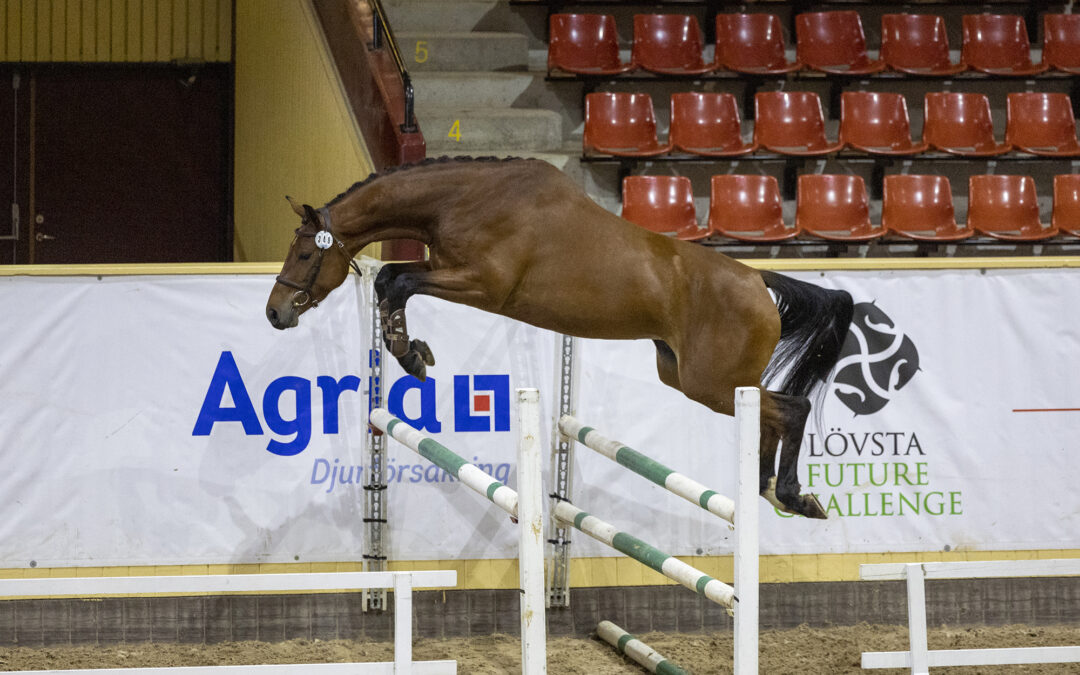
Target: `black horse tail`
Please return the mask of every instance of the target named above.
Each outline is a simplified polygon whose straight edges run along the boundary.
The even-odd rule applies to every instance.
[[[853,312],[853,299],[847,291],[827,289],[770,271],[764,270],[760,273],[767,287],[774,293],[781,320],[781,335],[773,356],[763,375],[763,381],[771,390],[790,395],[809,397],[819,385],[825,382],[839,358],[840,352],[849,330]]]

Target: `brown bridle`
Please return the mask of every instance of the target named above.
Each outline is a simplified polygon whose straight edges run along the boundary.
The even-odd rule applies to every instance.
[[[343,242],[333,234],[329,210],[326,206],[319,209],[320,219],[310,207],[306,207],[307,217],[304,222],[311,222],[319,228],[311,232],[303,232],[303,225],[295,231],[296,237],[314,237],[316,246],[315,257],[302,284],[295,282],[279,274],[276,279],[278,283],[296,290],[291,302],[293,307],[298,309],[310,304],[312,308],[318,306],[318,302],[313,300],[311,292],[320,271],[326,249],[336,248],[357,273],[362,275],[359,265],[348,253]]]

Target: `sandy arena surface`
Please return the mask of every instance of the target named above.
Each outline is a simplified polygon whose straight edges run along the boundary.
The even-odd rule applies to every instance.
[[[110,667],[143,667],[368,661],[383,661],[392,659],[392,644],[343,641],[296,640],[280,643],[241,642],[206,645],[141,644],[104,647],[0,648],[0,670],[26,670]],[[906,649],[907,631],[904,627],[862,625],[851,627],[817,628],[763,631],[761,638],[761,671],[764,675],[869,673],[898,674],[904,670],[861,671],[859,664],[861,651],[889,651]],[[508,675],[520,672],[519,642],[515,636],[494,636],[481,638],[416,641],[414,652],[416,659],[457,659],[462,675]],[[930,631],[930,649],[1021,646],[1080,645],[1080,626],[1042,627],[1008,626],[980,628],[938,628]],[[713,636],[653,633],[639,636],[667,658],[697,675],[731,673],[732,644],[729,632]],[[548,641],[549,672],[555,675],[616,675],[647,672],[598,640],[559,638]],[[1080,664],[1049,664],[1023,666],[935,668],[934,674],[1080,674]]]

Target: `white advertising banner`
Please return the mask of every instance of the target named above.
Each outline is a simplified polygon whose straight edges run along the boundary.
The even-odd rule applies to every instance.
[[[369,283],[352,279],[289,331],[274,331],[262,314],[273,276],[0,277],[0,297],[8,311],[0,363],[0,488],[7,516],[0,520],[0,567],[357,560],[365,552],[363,515],[370,306]],[[857,312],[843,356],[806,431],[800,457],[800,481],[826,506],[827,522],[787,517],[762,504],[762,550],[765,554],[1080,548],[1080,507],[1074,459],[1080,430],[1080,391],[1073,383],[1080,355],[1080,316],[1069,311],[1080,290],[1080,272],[1064,269],[796,273],[791,276],[852,292]],[[558,335],[429,297],[414,297],[408,311],[411,336],[428,341],[437,361],[424,383],[403,375],[396,363],[386,363],[380,389],[390,410],[512,486],[516,483],[513,389],[532,385],[542,390],[545,444],[550,444]],[[715,489],[734,493],[733,423],[658,383],[652,342],[580,341],[579,417],[586,423]],[[505,515],[402,446],[388,440],[389,556],[403,560],[516,557],[516,532]],[[676,555],[730,553],[734,535],[725,523],[580,446],[574,459],[574,504]],[[612,554],[583,535],[573,538],[574,556]]]

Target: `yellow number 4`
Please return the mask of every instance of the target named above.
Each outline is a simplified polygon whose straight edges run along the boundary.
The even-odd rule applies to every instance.
[[[448,137],[453,139],[460,143],[461,139],[460,120],[455,120],[448,133]]]
[[[416,42],[415,53],[415,61],[418,63],[423,63],[427,61],[429,57],[428,42],[422,40]]]

